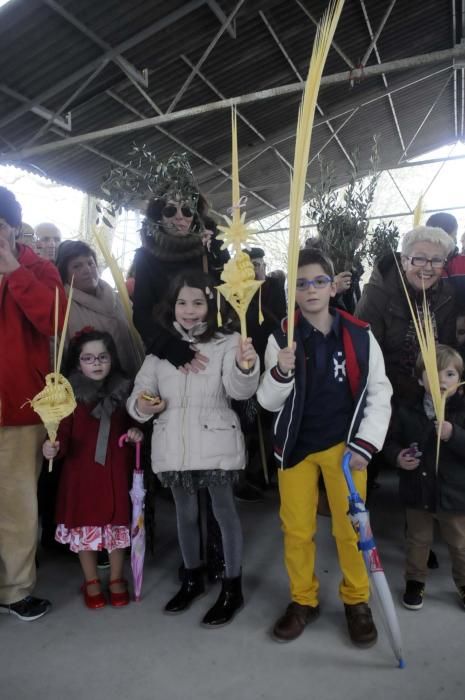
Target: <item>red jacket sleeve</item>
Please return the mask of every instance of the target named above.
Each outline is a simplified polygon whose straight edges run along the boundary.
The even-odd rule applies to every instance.
[[[59,297],[59,329],[62,329],[66,305],[66,295],[60,278],[54,264],[44,260],[43,264],[37,265],[32,268],[20,265],[20,267],[8,275],[8,288],[11,295],[28,320],[40,334],[53,337],[55,331],[54,327],[55,307],[55,291],[58,287]]]

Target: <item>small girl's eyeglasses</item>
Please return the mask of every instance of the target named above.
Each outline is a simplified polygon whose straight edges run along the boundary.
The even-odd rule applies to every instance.
[[[193,211],[189,206],[185,205],[180,206],[172,204],[168,204],[163,207],[162,211],[162,215],[166,218],[171,218],[175,216],[178,210],[180,210],[183,216],[187,218],[193,218]]]
[[[84,354],[79,357],[80,361],[85,364],[89,365],[93,364],[97,361],[102,364],[108,364],[111,360],[111,355],[107,352],[103,352],[98,355],[88,354]]]
[[[298,278],[296,281],[296,290],[303,291],[312,286],[316,289],[323,289],[333,282],[333,278],[328,276],[321,275],[314,278],[315,279]]]

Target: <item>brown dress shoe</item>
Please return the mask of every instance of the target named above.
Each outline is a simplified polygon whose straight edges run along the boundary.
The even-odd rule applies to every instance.
[[[377,638],[377,630],[373,620],[371,611],[369,607],[366,603],[361,603],[352,605],[345,604],[344,606],[350,638],[356,646],[365,647],[373,646],[376,642]]]
[[[306,625],[316,620],[319,615],[319,606],[316,607],[298,604],[297,602],[291,602],[288,606],[284,615],[277,620],[272,632],[272,636],[275,641],[282,642],[289,642],[294,640],[301,635]]]

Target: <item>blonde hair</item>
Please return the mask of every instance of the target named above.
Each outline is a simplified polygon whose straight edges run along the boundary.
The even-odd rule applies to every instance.
[[[402,240],[401,252],[403,256],[409,256],[414,244],[422,242],[427,242],[438,245],[443,249],[443,253],[445,258],[455,249],[455,242],[443,229],[429,226],[418,226],[405,234]]]
[[[464,362],[462,356],[454,349],[449,346],[442,344],[438,344],[436,348],[437,368],[439,372],[445,369],[452,364],[459,374],[460,378],[462,377],[464,369]],[[418,378],[421,378],[425,369],[425,365],[422,354],[420,353],[416,362],[415,371]]]

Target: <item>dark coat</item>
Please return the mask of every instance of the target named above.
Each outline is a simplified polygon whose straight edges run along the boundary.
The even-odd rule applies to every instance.
[[[272,277],[267,277],[261,287],[261,304],[264,321],[261,325],[259,322],[259,293],[257,292],[252,299],[247,311],[246,318],[248,336],[252,338],[253,345],[260,359],[262,370],[264,369],[264,357],[269,335],[279,328],[282,320],[287,315],[287,308],[284,285],[280,280]]]
[[[85,403],[78,401],[75,412],[60,423],[58,438],[60,445],[59,458],[64,456],[57,499],[56,522],[70,528],[86,526],[103,526],[108,524],[126,526],[130,524],[130,509],[129,496],[131,468],[134,462],[134,448],[125,444],[121,449],[118,445],[118,438],[127,431],[132,422],[122,404],[112,413],[105,465],[95,462],[95,451],[100,421],[91,414],[97,402]]]
[[[368,323],[383,352],[387,375],[391,382],[396,400],[405,400],[412,398],[414,402],[419,398],[419,385],[413,374],[402,365],[402,354],[406,336],[411,320],[411,315],[393,255],[383,257],[374,269],[369,282],[364,286],[362,296],[356,307],[355,315]],[[453,289],[447,280],[439,280],[434,296],[434,302],[431,309],[435,317],[439,344],[455,345],[455,306]]]
[[[400,480],[400,496],[405,507],[433,512],[440,511],[452,511],[465,512],[465,399],[457,394],[446,403],[446,419],[453,424],[453,434],[447,442],[441,441],[438,470],[436,475],[436,452],[437,438],[433,420],[427,418],[421,400],[413,407],[402,405],[395,411],[391,427],[386,440],[384,451],[387,460],[393,466],[397,466],[397,457],[400,451],[409,447],[413,442],[417,442],[422,453],[419,466],[415,470],[409,471],[399,468]]]
[[[213,238],[210,251],[205,256],[197,250],[191,255],[180,256],[175,259],[167,259],[163,253],[169,257],[170,251],[152,250],[147,247],[139,248],[136,252],[134,260],[135,270],[135,283],[133,299],[133,316],[134,324],[142,337],[147,351],[169,361],[176,366],[189,362],[194,354],[188,345],[168,332],[157,320],[157,308],[164,299],[171,281],[184,270],[203,270],[205,260],[208,265],[208,271],[217,282],[225,262],[229,259],[228,251],[220,251],[221,243]],[[168,244],[176,244],[175,237],[165,234],[165,238]]]

